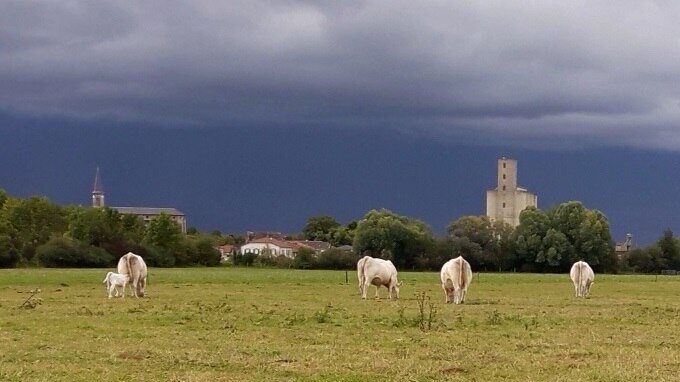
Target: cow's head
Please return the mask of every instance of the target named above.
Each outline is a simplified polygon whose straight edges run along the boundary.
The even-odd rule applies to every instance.
[[[392,298],[393,296],[398,299],[399,297],[400,286],[402,285],[402,282],[400,282],[392,285],[390,289],[390,297]]]

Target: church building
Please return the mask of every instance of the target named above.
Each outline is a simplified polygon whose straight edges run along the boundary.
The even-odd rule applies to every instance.
[[[185,214],[174,208],[142,207],[109,207],[124,215],[134,215],[140,217],[146,225],[154,218],[158,216],[162,213],[169,215],[171,219],[179,225],[182,233],[186,233],[187,227]],[[105,207],[105,198],[99,168],[97,166],[92,196],[92,207],[97,208]]]

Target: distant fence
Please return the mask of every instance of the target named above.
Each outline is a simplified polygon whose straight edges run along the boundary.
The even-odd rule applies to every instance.
[[[680,272],[675,270],[661,270],[661,275],[680,275]]]

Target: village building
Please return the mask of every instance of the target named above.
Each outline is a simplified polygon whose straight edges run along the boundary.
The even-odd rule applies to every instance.
[[[115,210],[124,215],[132,215],[137,216],[143,220],[144,224],[148,224],[152,219],[162,214],[166,214],[175,222],[179,225],[182,233],[187,233],[187,224],[185,214],[174,208],[144,207],[120,207],[108,206],[108,208]],[[99,168],[97,166],[92,194],[92,207],[97,208],[105,207],[105,196]]]

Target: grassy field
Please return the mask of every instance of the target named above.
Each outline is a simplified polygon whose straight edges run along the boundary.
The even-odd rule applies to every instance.
[[[0,381],[439,381],[680,381],[680,277],[597,275],[590,299],[575,299],[568,275],[475,274],[465,305],[445,305],[437,274],[400,272],[401,300],[389,301],[383,287],[380,300],[360,300],[355,272],[217,268],[151,269],[146,298],[108,299],[102,283],[106,270],[73,270],[33,269],[0,270]]]

